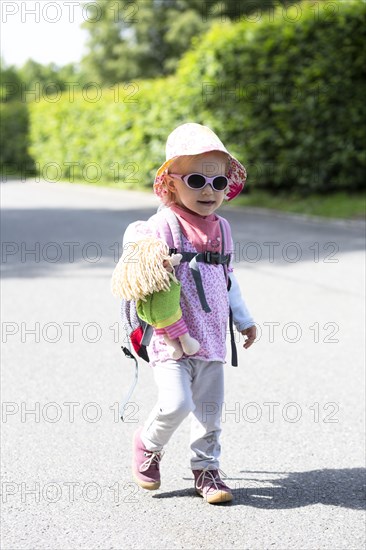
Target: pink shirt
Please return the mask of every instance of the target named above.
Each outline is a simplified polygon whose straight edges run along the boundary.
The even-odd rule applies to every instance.
[[[211,309],[211,313],[206,313],[202,308],[193,278],[191,274],[188,262],[183,262],[175,269],[176,275],[181,283],[181,298],[180,302],[184,319],[187,325],[190,335],[199,341],[201,347],[197,354],[193,356],[204,360],[225,362],[226,352],[226,335],[228,330],[229,302],[226,279],[223,266],[199,263],[200,270],[207,303]],[[152,367],[158,362],[163,362],[170,358],[163,337],[154,333],[148,351]],[[149,225],[149,220],[134,227],[137,232],[135,239],[153,235],[159,238],[164,238],[155,227],[153,223]],[[193,246],[183,234],[182,238],[184,252],[197,252]]]

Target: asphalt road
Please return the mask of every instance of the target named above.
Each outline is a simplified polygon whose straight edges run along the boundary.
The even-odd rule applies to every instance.
[[[147,217],[155,212],[157,203],[153,196],[87,186],[13,181],[1,184],[2,218],[2,549],[251,549],[336,549],[359,550],[365,547],[364,362],[365,309],[364,223],[313,220],[252,209],[222,209],[232,225],[237,255],[235,267],[246,301],[257,323],[260,337],[249,350],[239,349],[239,368],[226,365],[226,399],[222,414],[223,429],[221,467],[236,495],[233,503],[212,507],[195,494],[189,465],[188,418],[171,439],[162,462],[162,487],[156,492],[145,492],[132,482],[130,471],[132,433],[144,421],[155,401],[156,392],[149,365],[141,364],[139,381],[124,424],[118,418],[118,404],[132,381],[133,369],[120,352],[118,301],[110,293],[109,282],[126,224]]]

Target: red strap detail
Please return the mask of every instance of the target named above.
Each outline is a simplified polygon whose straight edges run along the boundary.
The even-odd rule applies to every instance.
[[[133,331],[130,335],[130,339],[133,347],[136,353],[138,354],[141,348],[143,335],[143,330],[142,326],[139,326],[138,328]]]

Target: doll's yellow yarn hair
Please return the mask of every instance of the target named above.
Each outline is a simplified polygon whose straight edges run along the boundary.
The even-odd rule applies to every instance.
[[[168,246],[164,241],[151,237],[128,244],[113,272],[111,283],[111,291],[114,296],[128,300],[144,300],[146,296],[150,295],[155,292],[170,289],[170,279],[169,274],[163,264],[164,260],[169,259],[169,250]]]

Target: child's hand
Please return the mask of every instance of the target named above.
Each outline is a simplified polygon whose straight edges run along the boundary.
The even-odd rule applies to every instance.
[[[172,273],[173,271],[173,267],[179,265],[180,262],[182,258],[182,254],[174,254],[168,259],[164,260],[163,265],[168,272]]]
[[[246,349],[250,347],[252,345],[256,338],[257,332],[256,326],[254,325],[250,327],[241,331],[241,334],[247,336],[247,338],[243,346]]]

